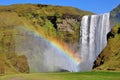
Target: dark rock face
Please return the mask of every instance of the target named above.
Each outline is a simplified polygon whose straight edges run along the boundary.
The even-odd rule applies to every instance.
[[[53,25],[56,30],[60,31],[64,31],[73,32],[74,30],[73,29],[73,25],[71,24],[79,24],[80,21],[81,21],[81,17],[78,15],[77,15],[63,14],[60,18],[60,16],[56,14],[55,16],[47,16],[48,20],[50,20],[50,21]],[[80,26],[81,25],[79,25],[79,26]]]
[[[47,17],[49,21],[50,20],[52,24],[53,24],[55,29],[57,29],[57,24],[56,23],[57,17],[55,16],[49,16]]]
[[[120,34],[120,28],[118,28],[118,32],[116,33]]]
[[[112,31],[108,33],[107,36],[107,40],[110,38],[114,38],[114,36],[115,36],[113,31]]]
[[[99,55],[96,61],[94,62],[93,69],[103,64],[104,64],[104,56]]]

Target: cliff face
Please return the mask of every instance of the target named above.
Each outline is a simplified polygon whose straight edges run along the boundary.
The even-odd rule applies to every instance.
[[[101,53],[98,57],[94,64],[94,67],[92,67],[96,70],[117,70],[115,71],[120,70],[120,13],[119,15],[120,11],[120,5],[111,11],[111,15],[110,17],[112,29],[111,32],[108,33],[107,37],[108,41],[108,45],[106,47]]]
[[[89,15],[93,14],[93,13],[80,10],[75,8],[69,7],[54,6],[48,5],[44,5],[38,4],[34,5],[30,4],[23,4],[19,5],[3,6],[0,7],[0,73],[8,73],[15,72],[13,73],[20,72],[24,72],[28,73],[29,71],[29,67],[26,56],[19,53],[16,53],[16,47],[19,46],[15,43],[21,40],[23,40],[27,37],[22,34],[24,33],[19,32],[18,28],[21,28],[21,26],[24,28],[26,26],[40,33],[46,37],[47,39],[54,38],[58,39],[58,41],[61,41],[65,43],[70,46],[71,49],[76,50],[78,46],[79,36],[79,30],[81,18],[84,15]],[[21,36],[18,40],[16,36]]]

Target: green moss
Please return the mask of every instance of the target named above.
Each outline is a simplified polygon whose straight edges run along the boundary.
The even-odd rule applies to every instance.
[[[47,36],[51,36],[55,37],[56,35],[56,30],[53,26],[53,25],[50,21],[46,19],[45,22],[44,28],[46,32]]]
[[[63,21],[63,19],[59,18],[58,17],[56,23],[62,23]]]
[[[120,23],[116,25],[111,29],[113,30],[115,34],[117,34],[118,30],[120,27]]]

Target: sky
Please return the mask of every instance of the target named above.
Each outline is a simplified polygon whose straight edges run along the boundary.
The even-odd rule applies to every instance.
[[[70,6],[78,8],[82,10],[89,11],[93,12],[94,13],[100,14],[105,13],[110,11],[118,5],[120,4],[120,0],[0,0],[0,5],[4,5],[19,4],[31,3],[36,4],[46,4],[55,5],[66,6]]]

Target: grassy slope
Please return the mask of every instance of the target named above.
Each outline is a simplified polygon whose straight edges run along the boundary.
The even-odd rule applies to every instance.
[[[55,13],[66,14],[66,13],[70,14],[79,15],[84,16],[82,15],[89,14],[89,15],[93,14],[93,13],[86,11],[80,10],[76,8],[64,6],[56,6],[48,5],[34,4],[36,5],[30,4],[14,4],[16,5],[6,6],[1,6],[0,9],[3,11],[7,10],[7,11],[11,10],[9,11],[14,11],[18,13],[25,14],[28,12],[39,13],[39,14],[49,16],[47,15],[51,16],[49,15],[54,15]]]
[[[26,26],[30,28],[31,30],[35,30],[46,37],[46,38],[55,37],[59,39],[66,40],[66,39],[72,42],[72,43],[77,42],[78,38],[79,40],[79,35],[77,35],[79,31],[79,25],[81,24],[75,25],[74,24],[76,23],[71,24],[74,30],[74,33],[68,32],[64,32],[56,30],[54,26],[53,25],[50,20],[48,20],[47,16],[56,16],[61,22],[63,19],[63,15],[68,15],[68,16],[72,15],[74,18],[74,16],[78,16],[82,17],[84,15],[89,14],[87,15],[93,14],[93,13],[85,11],[80,10],[75,8],[69,7],[53,6],[43,5],[21,4],[16,4],[18,5],[4,6],[0,6],[0,73],[4,73],[5,70],[5,73],[15,73],[20,72],[16,69],[18,69],[18,66],[16,68],[16,65],[19,65],[22,69],[21,73],[22,72],[28,72],[28,69],[26,69],[25,70],[25,67],[21,65],[22,64],[24,63],[26,66],[26,67],[27,68],[27,66],[26,60],[24,56],[22,61],[21,58],[21,57],[16,55],[14,49],[16,45],[15,44],[15,35],[20,33],[15,29],[19,26]],[[72,35],[70,37],[66,36],[68,35]],[[19,60],[19,64],[18,62]]]
[[[5,72],[10,73],[16,73],[20,72],[16,69],[17,68],[18,64],[18,62],[22,57],[23,61],[22,59],[21,62],[26,62],[25,58],[21,56],[21,57],[16,54],[15,53],[14,49],[15,47],[15,35],[18,33],[16,29],[15,28],[15,27],[23,25],[22,21],[21,20],[15,12],[0,12],[0,62],[3,62],[1,63],[0,63],[0,73],[4,73],[4,72],[7,73]],[[19,62],[19,63],[20,63],[19,65],[20,67],[20,64],[22,64],[22,63]],[[1,72],[2,71],[3,69],[3,72]],[[14,67],[16,66],[16,68]],[[27,63],[26,64],[27,66]]]
[[[83,72],[79,73],[39,73],[25,74],[13,74],[4,76],[0,76],[0,80],[120,80],[120,75],[119,77],[120,73],[120,72]]]

